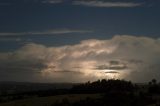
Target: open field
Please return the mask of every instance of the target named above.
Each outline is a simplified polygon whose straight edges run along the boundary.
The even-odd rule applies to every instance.
[[[100,98],[101,96],[101,94],[71,94],[69,95],[60,95],[56,96],[44,97],[36,97],[28,99],[21,100],[11,101],[13,102],[4,103],[0,104],[0,106],[54,106],[55,101],[56,102],[60,102],[67,99],[69,102],[74,102],[88,98],[94,98],[92,99]]]

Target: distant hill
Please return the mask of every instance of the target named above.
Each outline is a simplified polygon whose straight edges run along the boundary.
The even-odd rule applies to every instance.
[[[47,90],[62,89],[69,89],[73,87],[73,85],[76,85],[73,83],[39,83],[23,82],[16,82],[8,81],[6,82],[0,82],[0,96],[3,95],[14,94],[26,92],[39,91]]]

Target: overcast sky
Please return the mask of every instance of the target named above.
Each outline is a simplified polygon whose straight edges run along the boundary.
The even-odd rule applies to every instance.
[[[105,78],[117,78],[129,80],[136,82],[145,82],[155,78],[160,80],[160,25],[160,16],[159,12],[160,8],[160,0],[83,0],[0,0],[0,81],[19,81],[42,82],[82,82],[90,80],[95,80]]]

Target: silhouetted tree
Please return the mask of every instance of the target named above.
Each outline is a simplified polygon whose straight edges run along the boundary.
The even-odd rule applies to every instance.
[[[152,83],[155,85],[157,82],[157,80],[156,79],[152,79]]]

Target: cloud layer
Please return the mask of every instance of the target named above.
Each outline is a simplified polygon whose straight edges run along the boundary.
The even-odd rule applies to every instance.
[[[43,45],[39,44],[30,43],[25,45],[21,48],[13,52],[7,53],[0,53],[0,80],[32,81],[49,82],[81,82],[90,80],[94,80],[104,78],[119,78],[131,80],[138,82],[142,82],[147,81],[153,78],[160,80],[160,49],[160,39],[154,39],[146,37],[137,37],[125,35],[115,35],[112,39],[104,40],[91,39],[82,41],[78,44],[72,45],[66,45],[58,47],[47,47]]]
[[[99,0],[33,0],[35,1],[31,0],[26,0],[24,1],[19,0],[15,1],[11,1],[10,3],[2,1],[4,2],[0,3],[0,7],[1,5],[5,5],[19,3],[23,3],[27,4],[29,3],[33,3],[37,4],[35,3],[50,4],[54,5],[57,4],[64,3],[64,4],[66,3],[72,5],[79,5],[91,7],[102,7],[111,8],[111,7],[113,8],[118,7],[122,8],[126,7],[124,8],[137,7],[141,6],[145,3],[137,2],[133,2],[133,1],[131,2],[115,0],[116,1],[107,0],[109,1]]]
[[[136,7],[144,5],[141,3],[127,2],[109,2],[96,0],[90,1],[84,1],[80,0],[82,1],[74,1],[73,4],[76,5],[82,5],[92,7],[104,7],[108,8],[113,7],[124,7],[122,8],[126,7],[124,8],[132,7]]]
[[[53,30],[39,31],[25,32],[0,32],[0,37],[3,36],[17,36],[32,35],[47,35],[62,34],[77,33],[89,33],[94,32],[90,30],[86,30],[72,29],[53,29]]]
[[[40,2],[44,3],[55,4],[63,3],[65,1],[61,0],[43,0]]]

